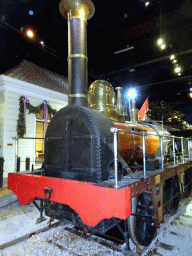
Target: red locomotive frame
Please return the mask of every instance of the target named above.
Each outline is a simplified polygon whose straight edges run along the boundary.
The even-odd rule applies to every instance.
[[[33,202],[37,198],[45,199],[44,188],[50,188],[53,190],[50,200],[55,202],[69,205],[70,207],[78,213],[81,219],[85,224],[89,226],[93,226],[97,225],[100,221],[107,218],[108,219],[114,217],[122,219],[127,219],[131,214],[131,198],[130,187],[127,187],[120,189],[109,188],[97,186],[92,183],[79,181],[62,179],[62,178],[45,177],[37,175],[23,174],[25,175],[13,174],[10,173],[8,180],[8,189],[12,190],[17,196],[20,203],[25,205],[25,204]]]
[[[125,220],[131,215],[131,198],[132,198],[146,191],[152,193],[152,197],[154,209],[154,214],[157,221],[159,224],[163,219],[163,186],[165,181],[178,174],[181,191],[183,186],[183,176],[186,169],[192,167],[192,162],[188,162],[175,167],[170,167],[165,170],[142,181],[136,181],[130,185],[122,188],[111,188],[99,186],[93,183],[59,178],[49,177],[31,174],[13,174],[9,173],[8,180],[8,189],[12,190],[17,196],[20,203],[25,205],[25,204],[33,202],[37,198],[46,199],[45,188],[51,188],[53,192],[52,192],[50,200],[62,204],[68,205],[77,212],[83,222],[89,226],[94,226],[104,219],[109,219],[113,217]]]

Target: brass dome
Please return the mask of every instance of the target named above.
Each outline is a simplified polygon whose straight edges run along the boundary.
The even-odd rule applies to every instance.
[[[114,90],[112,86],[109,82],[102,80],[95,80],[90,86],[88,92],[88,103],[90,108],[97,110],[105,114],[113,121],[119,121],[123,122],[124,121],[123,117],[118,114],[115,104],[115,94]]]

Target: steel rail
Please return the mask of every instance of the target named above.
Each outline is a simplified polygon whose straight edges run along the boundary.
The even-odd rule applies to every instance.
[[[28,239],[34,235],[47,231],[58,226],[61,222],[62,221],[59,221],[46,227],[40,229],[36,231],[34,231],[20,237],[8,242],[1,245],[0,246],[0,250],[2,250],[6,248],[10,247],[19,243]]]

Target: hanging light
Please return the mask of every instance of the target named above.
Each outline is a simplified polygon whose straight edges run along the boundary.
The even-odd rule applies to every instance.
[[[33,30],[29,29],[26,31],[26,35],[30,38],[32,39],[34,36],[35,35]]]
[[[166,44],[163,38],[159,38],[157,41],[157,43],[162,51],[163,50],[166,48]]]
[[[157,45],[162,45],[163,43],[163,39],[161,38],[159,38],[157,42],[159,44]]]
[[[160,47],[161,49],[165,49],[165,45],[162,43],[164,43],[164,39],[161,37],[160,37],[157,42],[157,43]],[[162,36],[162,4],[161,2],[160,15],[160,36]]]

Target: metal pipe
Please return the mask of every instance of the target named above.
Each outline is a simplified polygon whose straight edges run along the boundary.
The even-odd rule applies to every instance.
[[[130,116],[130,120],[131,122],[136,123],[138,120],[138,114],[135,103],[135,99],[133,97],[132,102],[132,106],[130,107],[133,107],[129,110]]]
[[[191,142],[192,141],[188,140],[188,159],[191,160],[190,147]]]
[[[59,5],[59,8],[61,15],[68,19],[68,82],[69,86],[68,97],[68,104],[83,106],[88,106],[87,94],[88,82],[87,52],[87,20],[91,18],[95,11],[95,7],[91,0],[62,0]]]
[[[117,153],[118,149],[117,138],[117,133],[118,129],[113,127],[112,129],[111,127],[111,132],[115,133],[114,134],[114,163],[115,179],[115,188],[118,188],[118,162]]]
[[[125,115],[125,112],[124,107],[122,103],[122,87],[116,87],[117,95],[117,104],[116,105],[118,113],[119,114],[123,116]]]
[[[18,141],[17,137],[12,137],[13,140],[15,140],[15,168],[14,173],[17,173],[17,161],[18,147]]]
[[[127,51],[134,49],[134,46],[130,46],[132,47],[128,47],[124,49],[114,52],[114,54],[117,54]]]
[[[146,157],[145,142],[145,138],[146,134],[144,131],[142,137],[143,151],[143,166],[144,176],[144,180],[146,177]]]
[[[182,159],[183,164],[184,162],[184,140],[182,136],[181,139],[181,145]]]
[[[172,136],[173,148],[173,153],[174,161],[174,165],[176,165],[176,160],[175,147],[175,138],[176,137]]]
[[[161,167],[163,171],[164,168],[164,161],[163,148],[163,137],[161,134],[160,138],[160,142],[161,154]]]
[[[32,137],[22,137],[24,138],[19,138],[19,140],[23,140],[27,139],[34,140],[38,139],[39,141],[39,139],[44,140],[46,138],[42,138]]]

